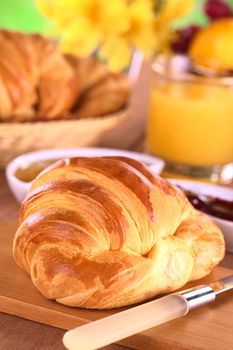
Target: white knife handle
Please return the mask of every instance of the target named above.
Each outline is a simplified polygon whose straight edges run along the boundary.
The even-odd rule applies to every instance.
[[[115,314],[111,316],[98,320],[66,332],[63,338],[63,342],[66,348],[70,350],[92,350],[97,349],[137,333],[185,315],[189,309],[188,303],[183,296],[176,294],[172,294],[161,298],[129,309]]]

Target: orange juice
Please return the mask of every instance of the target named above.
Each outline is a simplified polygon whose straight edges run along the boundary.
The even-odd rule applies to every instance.
[[[179,81],[162,79],[154,82],[151,92],[150,101],[150,109],[147,133],[147,147],[150,153],[157,155],[170,162],[187,165],[198,166],[210,166],[218,164],[225,164],[233,161],[233,87],[228,87],[218,84],[199,83],[190,81]]]

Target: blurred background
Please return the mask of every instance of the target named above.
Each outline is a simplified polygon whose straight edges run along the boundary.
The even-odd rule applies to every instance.
[[[64,77],[56,76],[58,69],[53,69],[53,63],[47,63],[51,70],[47,76],[47,85],[39,79],[33,92],[38,101],[30,102],[26,114],[16,118],[21,112],[14,107],[15,102],[13,97],[22,92],[17,78],[13,91],[7,79],[5,84],[6,96],[10,96],[4,106],[11,105],[12,110],[0,112],[5,127],[10,129],[0,137],[2,144],[5,134],[5,155],[14,149],[9,143],[19,142],[19,136],[13,140],[13,127],[22,139],[23,146],[20,152],[18,143],[16,149],[18,154],[38,149],[60,147],[65,138],[60,121],[62,119],[67,127],[70,123],[65,123],[67,112],[71,113],[68,119],[76,120],[73,142],[68,136],[70,147],[92,146],[131,149],[151,154],[165,160],[170,172],[176,171],[180,175],[188,171],[187,175],[199,176],[219,180],[224,170],[224,181],[232,178],[232,132],[233,128],[232,115],[233,102],[232,87],[233,55],[232,45],[233,35],[233,0],[154,0],[114,1],[107,3],[103,0],[70,1],[24,0],[0,0],[0,28],[28,33],[41,33],[53,40],[58,47],[55,51],[60,60],[67,59],[66,54],[75,56],[77,60],[94,59],[109,68],[109,80],[101,89],[93,82],[92,93],[89,97],[90,87],[75,97],[69,108],[61,110],[57,115],[52,116],[42,108],[44,98],[49,92],[41,92],[45,85],[53,94]],[[122,91],[122,84],[115,83],[111,96],[109,96],[109,81],[113,85],[115,72],[125,74],[130,86],[124,102],[112,110],[96,112],[98,106],[108,98],[110,102]],[[31,121],[31,130],[36,130],[38,121],[43,121],[50,137],[44,137],[45,133],[36,131],[30,142],[26,140],[33,132],[23,132],[25,122]],[[6,61],[3,65],[2,76],[8,76],[4,71],[4,65],[12,64],[14,73],[18,69],[17,77],[22,76],[20,61],[15,55],[6,56]],[[123,108],[127,118],[114,118],[119,125],[109,124],[109,133],[101,134],[107,126],[107,116],[114,112],[121,112]],[[51,138],[50,130],[55,125],[62,131],[62,137],[57,137],[49,144],[45,143]],[[87,136],[93,135],[97,129],[100,133],[98,141],[87,142]],[[103,116],[101,125],[89,128],[89,120],[96,118],[97,124]],[[94,108],[92,97],[100,91],[104,90],[106,95],[99,95]],[[84,127],[82,143],[77,133],[80,129],[79,122]],[[79,107],[85,102],[92,114]],[[79,79],[81,73],[82,69],[71,71]],[[87,85],[88,75],[85,75],[83,86]],[[14,154],[10,154],[4,165],[12,158]],[[66,100],[70,94],[61,94]],[[8,40],[3,38],[3,48]],[[122,138],[122,129],[127,138]],[[29,117],[31,108],[34,114]],[[42,56],[47,60],[47,53]],[[33,40],[34,36],[26,35]],[[53,126],[49,122],[54,119]],[[38,142],[40,134],[42,140]],[[145,69],[141,72],[143,65]]]
[[[6,1],[4,0],[0,0],[0,27],[13,30],[21,30],[27,32],[46,32],[48,25],[47,21],[42,16],[39,12],[35,4],[35,1],[31,0],[10,0]]]
[[[8,29],[17,30],[21,30],[27,32],[40,32],[45,34],[49,29],[49,22],[41,15],[36,6],[34,0],[0,0],[0,26]],[[206,0],[196,0],[195,5],[192,11],[186,16],[181,20],[177,21],[176,25],[180,27],[195,23],[197,24],[204,25],[208,22],[208,20],[203,10],[203,4]],[[228,3],[233,4],[233,0],[228,0]]]

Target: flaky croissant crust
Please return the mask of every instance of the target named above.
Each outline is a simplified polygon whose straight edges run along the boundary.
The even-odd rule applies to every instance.
[[[208,217],[193,208],[182,191],[167,181],[155,175],[143,164],[133,159],[122,157],[102,157],[100,158],[76,158],[59,161],[42,172],[34,182],[30,192],[21,208],[20,224],[14,239],[13,252],[16,262],[29,273],[36,288],[46,297],[67,305],[88,308],[114,308],[142,301],[158,294],[169,292],[181,287],[189,281],[201,278],[208,274],[224,255],[224,240],[221,232]]]
[[[73,119],[108,115],[121,109],[127,105],[130,91],[128,79],[124,75],[110,72],[106,66],[91,57],[83,58],[62,54],[55,42],[43,36],[34,34],[26,34],[0,29],[0,121],[5,122],[15,121],[20,122],[26,121],[33,122],[40,120]]]
[[[73,69],[66,60],[59,52],[54,42],[40,35],[32,34],[26,34],[4,30],[0,30],[0,120],[7,121],[15,120],[18,121],[30,121],[37,118],[43,118],[48,120],[53,119],[65,113],[72,107],[75,102],[79,92],[78,86],[76,84]]]

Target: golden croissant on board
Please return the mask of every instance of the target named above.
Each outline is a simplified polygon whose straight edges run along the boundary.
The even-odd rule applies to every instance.
[[[13,252],[16,262],[29,273],[36,288],[46,297],[67,305],[88,308],[114,308],[142,301],[158,294],[170,292],[182,287],[189,281],[201,278],[208,274],[223,257],[225,248],[222,232],[208,217],[194,209],[182,191],[167,181],[155,175],[142,163],[129,158],[119,157],[80,158],[62,160],[54,164],[41,173],[34,182],[30,192],[21,207],[20,225],[14,239]]]
[[[67,55],[63,55],[59,50],[57,45],[51,40],[43,36],[34,34],[26,34],[4,30],[0,29],[0,120],[5,122],[14,121],[18,122],[61,119],[71,119],[101,116],[117,111],[127,105],[129,96],[130,89],[128,80],[123,74],[110,72],[103,64],[91,57],[81,59],[75,56]]]

